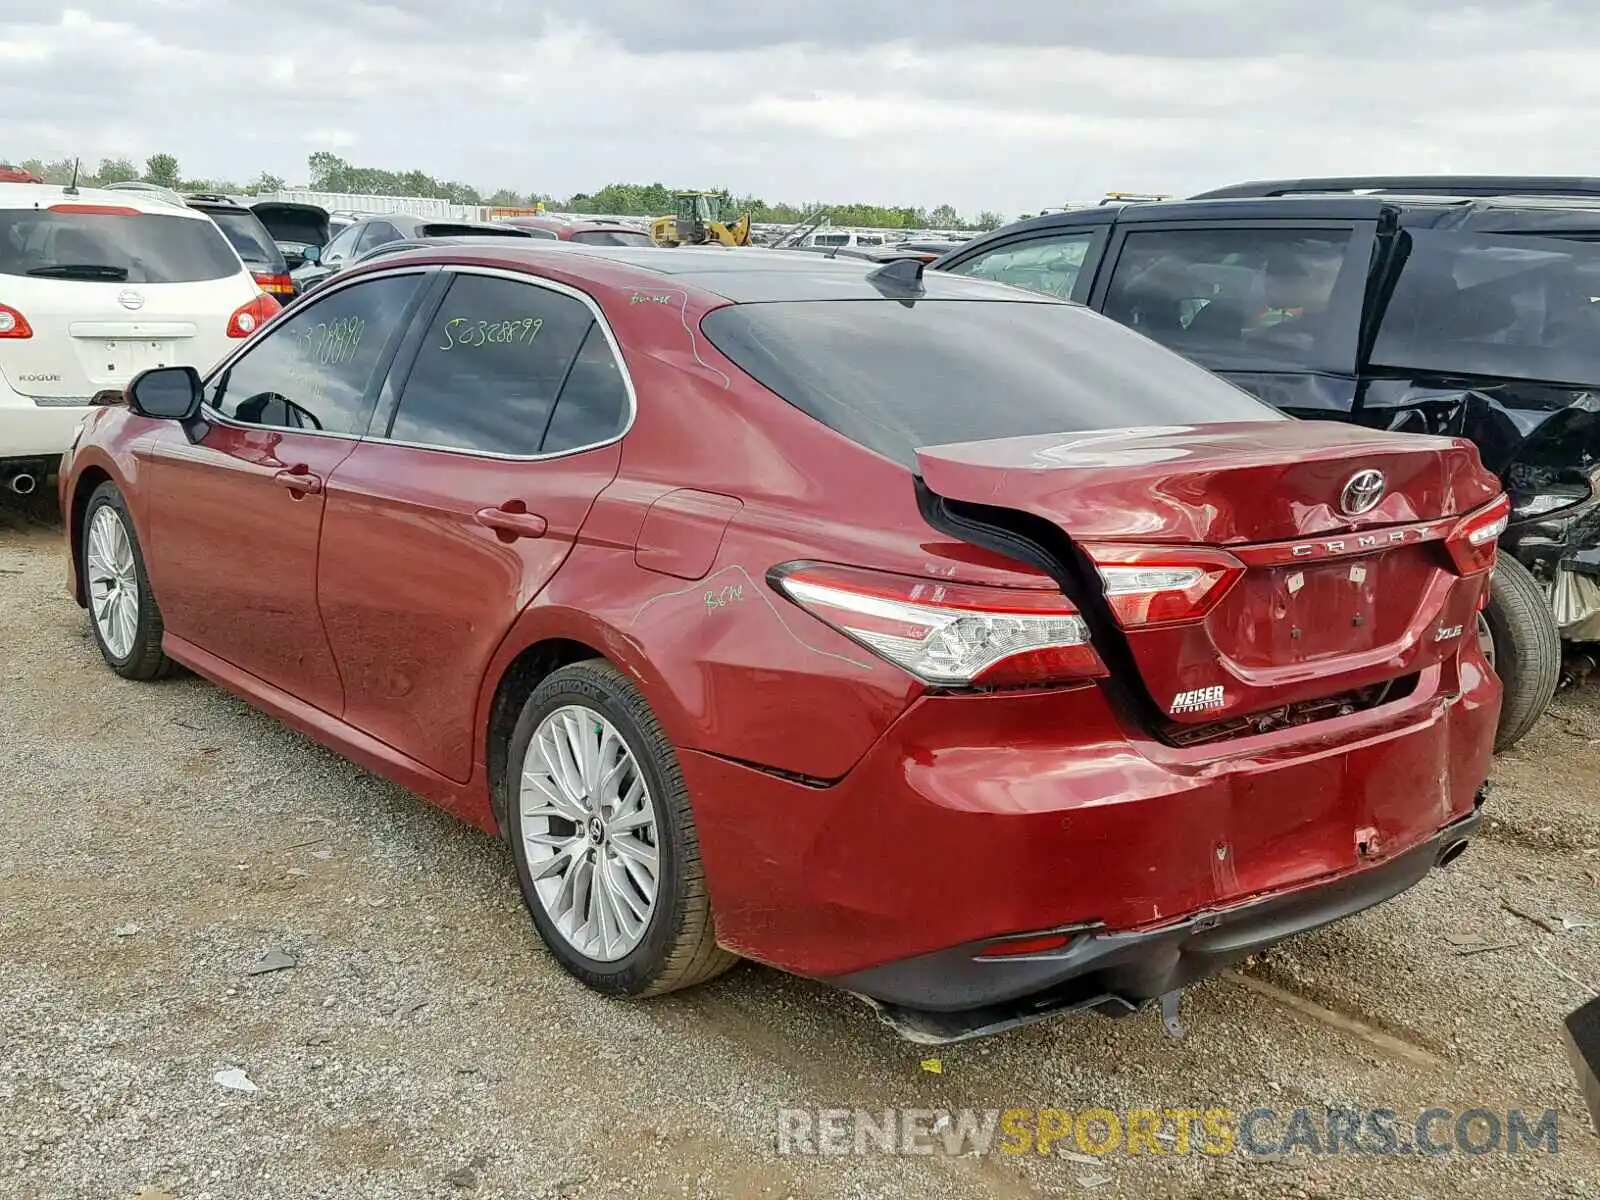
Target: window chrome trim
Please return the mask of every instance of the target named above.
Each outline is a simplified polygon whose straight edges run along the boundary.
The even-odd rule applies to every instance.
[[[265,430],[338,440],[359,442],[367,439],[361,434],[306,429],[301,427],[242,422],[222,414],[207,401],[202,399],[200,414],[205,421],[240,430]],[[375,279],[415,274],[422,278],[418,286],[426,287],[428,278],[440,270],[436,263],[405,268],[397,264],[395,269],[368,273],[328,283],[319,288],[316,300],[307,302],[305,307],[311,307],[347,288]],[[256,339],[248,339],[221,361],[202,381],[202,389],[209,389],[213,381],[231,369],[236,362],[255,347]],[[291,311],[285,307],[256,336],[263,339],[280,324],[293,317],[284,316]],[[294,316],[303,309],[295,305]]]
[[[637,393],[618,341],[599,303],[586,292],[548,278],[517,270],[467,264],[445,264],[441,269],[455,275],[472,275],[503,279],[549,290],[580,301],[588,308],[607,341],[623,382],[628,400],[628,411],[621,429],[614,435],[600,441],[559,451],[529,455],[519,455],[409,441],[381,436],[370,436],[360,439],[369,442],[491,460],[515,462],[538,462],[590,452],[617,443],[631,431],[637,416]],[[396,399],[396,405],[403,405],[403,389]]]

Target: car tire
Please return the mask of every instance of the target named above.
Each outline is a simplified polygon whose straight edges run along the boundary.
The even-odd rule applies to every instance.
[[[1526,735],[1549,705],[1557,685],[1561,666],[1561,640],[1549,603],[1532,574],[1513,557],[1499,551],[1491,583],[1489,603],[1483,614],[1493,649],[1493,666],[1503,685],[1504,695],[1494,748],[1497,753],[1510,748]]]
[[[546,677],[525,701],[507,749],[507,828],[519,885],[539,935],[565,969],[594,990],[614,996],[645,997],[689,987],[727,971],[738,959],[717,944],[692,813],[676,754],[645,700],[622,672],[601,659],[564,666]],[[586,775],[574,746],[596,752]],[[653,857],[656,865],[652,895],[644,860]],[[616,939],[606,942],[607,913]],[[591,779],[616,780],[594,787]]]
[[[173,665],[162,649],[164,622],[149,583],[142,551],[125,498],[116,484],[106,480],[95,489],[85,510],[77,550],[79,571],[88,605],[93,636],[108,666],[124,678],[144,681],[158,679],[170,673]]]

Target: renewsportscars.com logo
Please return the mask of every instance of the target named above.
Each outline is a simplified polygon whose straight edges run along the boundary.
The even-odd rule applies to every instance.
[[[1300,1151],[1313,1155],[1410,1156],[1558,1153],[1557,1114],[1552,1108],[1539,1111],[1428,1108],[1410,1117],[1388,1108],[1277,1109],[1262,1107],[1241,1113],[1229,1108],[1107,1109],[1019,1108],[999,1109],[778,1109],[776,1146],[780,1154],[840,1155],[1052,1155],[1063,1151],[1096,1156],[1127,1154],[1277,1157]]]

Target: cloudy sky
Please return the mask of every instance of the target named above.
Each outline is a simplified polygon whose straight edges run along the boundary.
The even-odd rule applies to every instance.
[[[64,11],[26,0],[0,0],[0,159],[175,153],[186,176],[248,179],[263,170],[302,181],[308,152],[329,148],[356,163],[560,195],[618,180],[725,187],[775,200],[868,201],[1019,213],[1116,189],[1181,193],[1263,175],[1481,170],[1600,175],[1592,127],[1600,113],[1600,28],[1591,1],[1300,0],[900,0],[450,0],[71,0]]]

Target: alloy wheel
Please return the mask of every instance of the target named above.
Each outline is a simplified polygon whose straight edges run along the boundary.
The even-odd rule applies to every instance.
[[[595,961],[613,962],[629,954],[644,939],[657,903],[660,867],[658,824],[654,800],[639,764],[615,726],[598,711],[581,705],[565,705],[546,715],[531,737],[521,771],[521,838],[536,897],[559,934],[575,951]]]
[[[85,545],[85,572],[90,606],[97,631],[113,658],[124,659],[131,653],[137,634],[139,614],[139,596],[137,572],[131,539],[119,513],[109,505],[102,505],[95,512],[90,522]]]

